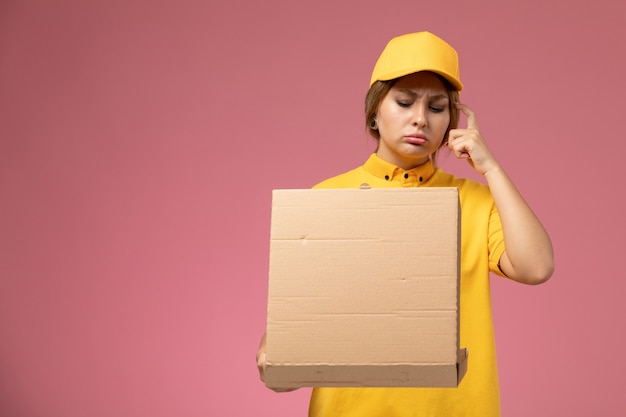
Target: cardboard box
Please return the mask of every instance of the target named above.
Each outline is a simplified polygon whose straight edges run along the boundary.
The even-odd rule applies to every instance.
[[[332,189],[274,190],[272,205],[265,383],[268,387],[283,388],[331,386],[358,387],[457,387],[466,369],[467,351],[459,347],[459,284],[460,208],[457,188],[390,188],[386,189]]]

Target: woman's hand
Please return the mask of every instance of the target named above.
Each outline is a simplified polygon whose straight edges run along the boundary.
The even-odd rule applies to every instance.
[[[264,381],[264,374],[266,359],[266,334],[264,333],[259,346],[256,356],[256,360],[261,380]],[[296,390],[298,388],[270,388],[276,392],[288,392]]]
[[[261,340],[256,356],[256,360],[261,380],[264,381],[264,371],[266,359],[266,334],[264,333]]]
[[[497,162],[491,153],[479,131],[475,113],[467,106],[460,103],[456,103],[457,108],[467,117],[467,126],[465,129],[459,128],[450,130],[447,145],[458,159],[466,159],[479,174],[485,175],[489,170],[498,166]]]

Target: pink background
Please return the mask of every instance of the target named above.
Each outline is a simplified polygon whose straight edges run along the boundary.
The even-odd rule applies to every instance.
[[[493,294],[504,416],[626,416],[623,398],[625,304],[623,179],[618,175],[625,151],[623,133],[625,12],[619,1],[401,1],[153,1],[3,0],[0,4],[0,415],[9,417],[138,416],[305,416],[309,390],[277,395],[259,383],[254,356],[265,325],[270,201],[272,188],[306,188],[323,179],[361,164],[374,147],[363,131],[362,103],[374,61],[391,36],[428,29],[452,43],[460,51],[464,101],[477,112],[483,135],[551,233],[555,245],[556,271],[550,283],[532,288],[494,277]],[[465,164],[448,157],[441,164],[452,173],[474,176]]]

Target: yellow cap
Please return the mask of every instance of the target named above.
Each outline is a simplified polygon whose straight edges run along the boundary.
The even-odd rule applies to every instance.
[[[370,86],[377,81],[387,81],[420,71],[431,71],[444,77],[460,92],[463,88],[459,75],[458,55],[454,48],[437,36],[429,32],[417,32],[396,37],[389,41],[379,58],[374,68],[371,79]]]

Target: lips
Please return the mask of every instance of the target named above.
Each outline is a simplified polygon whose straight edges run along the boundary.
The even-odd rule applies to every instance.
[[[411,144],[418,145],[422,145],[426,144],[428,140],[427,139],[425,135],[420,133],[415,133],[417,134],[413,134],[405,136],[406,141]]]

